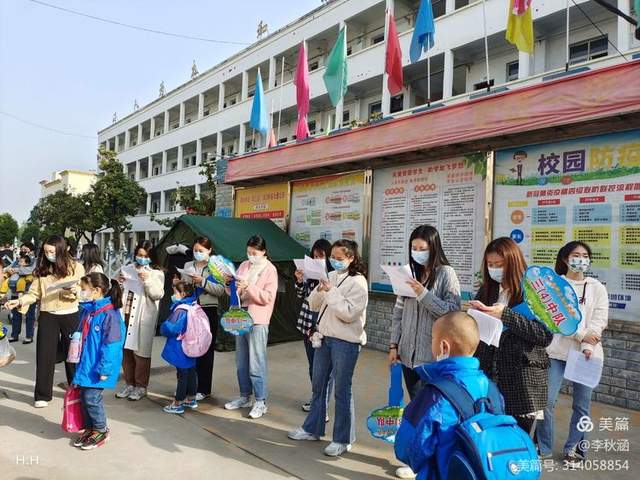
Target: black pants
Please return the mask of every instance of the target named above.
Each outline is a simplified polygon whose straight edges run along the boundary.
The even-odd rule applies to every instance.
[[[187,396],[191,397],[195,396],[197,387],[197,376],[195,367],[185,369],[177,368],[177,385],[175,399],[178,402],[183,402]]]
[[[402,364],[402,370],[406,388],[411,401],[424,386],[424,382],[416,372],[408,367]]]
[[[217,306],[204,306],[203,308],[209,320],[210,328],[212,335],[212,342],[207,352],[201,357],[197,358],[196,362],[197,382],[197,392],[205,395],[210,395],[212,391],[213,370],[214,360],[215,346],[219,321],[218,317]]]
[[[51,401],[54,376],[55,364],[66,359],[69,350],[70,336],[77,328],[79,320],[78,313],[56,315],[49,312],[41,312],[38,319],[36,351],[36,380],[34,396],[35,400]],[[76,365],[65,362],[65,368],[68,385],[72,383],[75,373]]]

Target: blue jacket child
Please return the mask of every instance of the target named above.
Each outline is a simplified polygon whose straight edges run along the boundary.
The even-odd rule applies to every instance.
[[[111,304],[111,298],[108,296],[92,302],[80,303],[82,321],[79,324],[78,331],[82,332],[84,322],[89,322],[87,335],[83,342],[80,360],[76,368],[73,384],[87,388],[101,388],[112,389],[116,386],[122,362],[125,333],[125,325],[120,311],[112,307],[95,314],[100,309]],[[99,376],[107,376],[107,380],[101,381]]]
[[[182,340],[176,338],[185,333],[187,328],[187,312],[183,309],[176,309],[181,304],[192,305],[198,301],[195,295],[177,300],[171,305],[171,313],[167,319],[161,324],[161,334],[167,338],[164,348],[161,355],[164,360],[179,369],[188,369],[196,366],[196,359],[187,356],[182,349]]]
[[[455,429],[459,422],[456,412],[451,404],[438,391],[426,386],[405,409],[404,416],[395,440],[395,452],[398,459],[411,467],[416,474],[418,480],[434,480],[447,478],[447,465],[455,445]],[[414,369],[427,384],[430,379],[447,377],[464,387],[475,400],[486,396],[489,388],[489,381],[484,372],[479,369],[479,362],[476,358],[459,356],[420,366]]]

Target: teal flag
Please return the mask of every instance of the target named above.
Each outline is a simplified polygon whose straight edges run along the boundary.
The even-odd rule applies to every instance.
[[[250,121],[250,126],[261,133],[264,136],[266,136],[269,128],[269,113],[266,106],[260,69],[258,69],[254,96]]]
[[[328,57],[325,72],[323,78],[329,96],[334,108],[346,94],[348,85],[347,70],[346,37],[345,26],[340,31],[336,41]]]

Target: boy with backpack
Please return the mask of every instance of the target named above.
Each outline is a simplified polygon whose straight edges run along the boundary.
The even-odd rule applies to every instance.
[[[410,466],[420,480],[432,479],[485,480],[516,478],[526,480],[540,478],[540,466],[535,447],[529,436],[519,428],[514,418],[504,414],[504,402],[498,389],[479,368],[479,362],[473,355],[479,343],[478,327],[474,319],[464,312],[451,312],[435,320],[432,330],[432,351],[436,362],[420,366],[415,369],[426,385],[405,409],[400,427],[395,440],[395,451],[397,459]]]
[[[179,281],[173,287],[171,313],[161,326],[161,334],[167,338],[165,346],[161,354],[162,358],[177,369],[177,384],[174,401],[163,408],[164,413],[181,414],[185,412],[185,408],[195,409],[199,406],[195,398],[197,390],[196,358],[202,356],[209,348],[212,337],[207,316],[198,304],[194,285],[190,283]]]

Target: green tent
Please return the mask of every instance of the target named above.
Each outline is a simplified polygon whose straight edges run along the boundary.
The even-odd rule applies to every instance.
[[[156,247],[159,264],[167,267],[169,263],[169,256],[166,252],[166,247],[176,244],[192,245],[197,236],[207,236],[212,243],[215,253],[225,256],[237,265],[246,259],[246,242],[252,235],[260,235],[266,240],[269,258],[277,268],[279,276],[278,292],[269,331],[269,343],[276,343],[300,339],[301,335],[295,327],[300,305],[295,293],[293,274],[295,267],[292,261],[295,258],[301,258],[309,252],[294,240],[270,220],[258,219],[245,219],[183,215],[177,222],[160,240]],[[234,346],[233,338],[221,330],[218,336],[218,348],[230,349]],[[163,310],[168,309],[169,302],[166,298],[161,307],[161,316]],[[221,313],[227,310],[227,305],[223,303],[220,307]],[[170,296],[171,289],[167,288],[167,293],[166,297]]]

